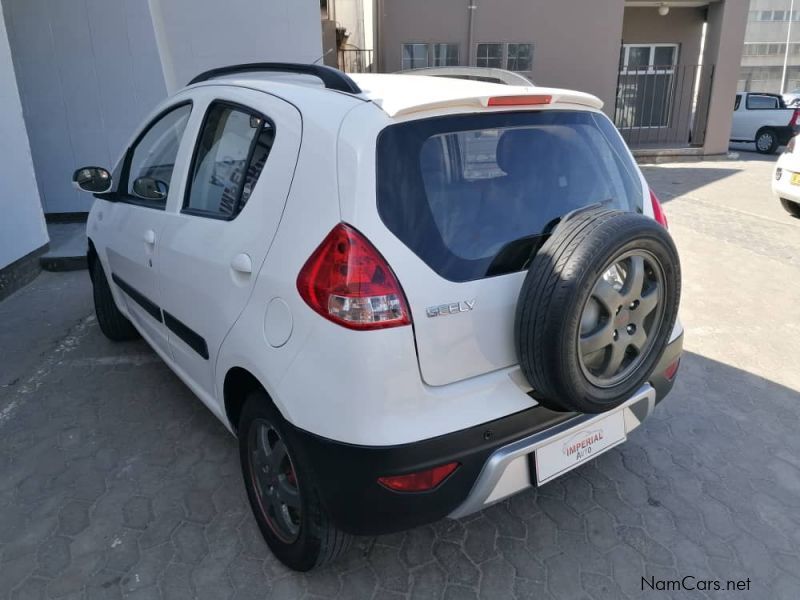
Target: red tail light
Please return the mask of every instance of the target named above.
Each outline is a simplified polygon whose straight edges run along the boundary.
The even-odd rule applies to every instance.
[[[439,485],[459,467],[459,462],[452,462],[447,464],[435,467],[421,472],[397,476],[379,477],[378,482],[391,490],[403,492],[416,492],[427,491],[435,488]]]
[[[798,119],[800,116],[800,108],[795,108],[794,112],[789,124],[790,127],[795,127],[797,124]]]
[[[402,289],[387,262],[365,237],[349,225],[341,223],[334,227],[304,265],[297,278],[297,287],[301,296],[312,309],[327,319],[348,328],[361,330],[376,329],[407,325],[411,323],[410,313]]]
[[[650,195],[654,217],[656,221],[664,227],[668,229],[668,222],[662,206],[660,202],[655,194],[651,188]]]

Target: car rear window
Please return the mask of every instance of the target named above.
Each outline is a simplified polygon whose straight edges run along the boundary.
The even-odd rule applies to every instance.
[[[605,116],[588,111],[549,111],[461,115],[418,120],[386,127],[380,135],[377,147],[377,198],[379,214],[388,228],[439,275],[451,281],[468,281],[524,269],[553,226],[568,212],[597,203],[622,210],[641,212],[643,192],[638,172],[616,129]]]

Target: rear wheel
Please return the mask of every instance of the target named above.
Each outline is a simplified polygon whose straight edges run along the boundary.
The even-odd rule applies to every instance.
[[[766,128],[759,131],[756,136],[755,143],[756,149],[759,153],[766,154],[771,154],[775,153],[779,146],[779,143],[777,135],[775,131],[768,128]]]
[[[780,200],[783,207],[790,215],[796,218],[800,218],[800,204],[786,199],[781,198]]]
[[[597,413],[612,409],[628,399],[648,379],[667,345],[677,316],[680,290],[680,267],[677,252],[667,231],[652,219],[632,213],[595,209],[579,213],[561,223],[534,258],[522,288],[517,308],[515,339],[520,366],[542,404],[553,409]]]
[[[275,556],[291,569],[306,571],[334,560],[350,547],[351,536],[337,529],[327,515],[314,484],[313,472],[300,446],[291,436],[291,430],[263,391],[251,393],[243,408],[239,424],[240,460],[248,496],[256,520],[265,540]]]
[[[116,304],[102,265],[96,256],[90,263],[93,287],[93,296],[96,316],[101,330],[106,337],[113,341],[127,341],[139,338],[139,334],[133,325],[119,310]]]

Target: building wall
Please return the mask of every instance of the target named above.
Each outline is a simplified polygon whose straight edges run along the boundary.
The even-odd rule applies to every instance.
[[[72,189],[70,176],[76,167],[88,164],[109,165],[116,160],[133,129],[166,91],[147,4],[138,0],[87,0],[83,2],[64,2],[48,0],[2,0],[43,207],[48,213],[89,211],[92,198]]]
[[[401,44],[414,42],[459,44],[459,61],[461,65],[473,64],[477,43],[504,42],[531,43],[535,46],[532,71],[526,74],[538,85],[572,88],[592,93],[604,100],[606,113],[613,112],[620,41],[622,36],[624,0],[608,0],[588,2],[584,0],[500,0],[476,2],[472,48],[467,49],[469,13],[467,0],[379,0],[377,15],[378,21],[379,67],[384,73],[401,70]],[[562,27],[553,24],[570,23],[568,32]]]
[[[0,138],[5,149],[0,165],[0,215],[0,270],[44,245],[48,242],[34,171],[18,90],[4,18],[0,10],[0,107]]]
[[[320,12],[317,0],[225,0],[84,0],[69,2],[62,0],[1,0],[8,27],[9,37],[42,203],[46,213],[84,212],[89,210],[93,198],[72,189],[70,178],[75,168],[90,164],[112,166],[144,116],[167,95],[183,87],[192,77],[209,68],[241,62],[290,60],[310,63],[321,56]]]
[[[741,62],[741,68],[738,84],[739,91],[758,91],[774,93],[781,93],[784,60],[787,56],[785,50],[788,35],[789,47],[787,66],[787,78],[785,90],[789,91],[800,88],[800,0],[795,0],[795,21],[790,21],[787,14],[791,7],[791,0],[751,0],[745,37],[745,47]],[[784,13],[779,20],[762,20],[761,12],[779,11]],[[754,55],[747,51],[750,49],[759,53]]]
[[[150,0],[168,91],[173,92],[184,86],[196,75],[211,68],[238,63],[274,61],[314,62],[322,56],[320,8],[317,0],[207,0]]]

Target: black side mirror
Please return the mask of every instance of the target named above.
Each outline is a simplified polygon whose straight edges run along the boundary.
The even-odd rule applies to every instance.
[[[167,198],[169,187],[167,183],[161,180],[145,176],[137,179],[133,182],[132,191],[138,197],[147,200],[163,201]]]
[[[72,178],[73,184],[79,190],[91,193],[104,193],[109,192],[112,186],[112,177],[108,170],[101,167],[90,166],[81,168],[75,171]]]

